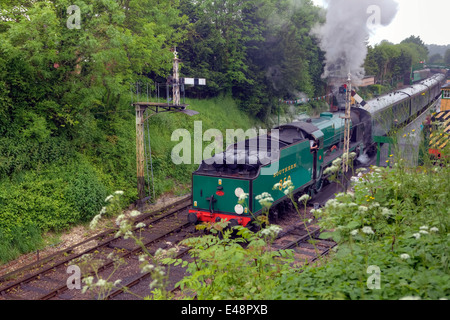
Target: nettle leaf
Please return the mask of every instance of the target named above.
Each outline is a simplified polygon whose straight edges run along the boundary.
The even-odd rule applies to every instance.
[[[348,223],[346,227],[351,230],[353,230],[359,227],[360,226],[360,222],[354,221],[352,221]]]
[[[321,239],[325,239],[323,240],[329,239],[333,237],[333,232],[324,232],[322,233],[321,233],[319,237]]]

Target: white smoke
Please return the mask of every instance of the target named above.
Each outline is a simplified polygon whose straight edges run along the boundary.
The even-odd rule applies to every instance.
[[[364,76],[364,70],[363,66],[367,53],[367,44],[370,34],[375,31],[376,27],[389,25],[396,15],[398,8],[398,3],[393,0],[325,0],[328,4],[328,9],[326,17],[326,23],[323,25],[318,25],[312,30],[312,34],[319,38],[321,49],[326,52],[326,66],[322,78],[333,77],[347,78],[347,74],[350,72],[355,80],[361,80]]]
[[[365,153],[361,154],[357,159],[360,163],[364,164],[368,164],[370,160],[369,156]]]

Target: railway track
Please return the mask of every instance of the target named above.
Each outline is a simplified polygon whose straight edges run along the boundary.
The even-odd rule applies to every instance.
[[[74,246],[59,252],[11,273],[0,277],[0,299],[30,299],[37,300],[60,299],[94,299],[99,297],[82,294],[80,290],[69,290],[67,286],[67,280],[69,276],[66,269],[72,264],[76,265],[81,263],[82,257],[89,255],[96,265],[83,268],[82,273],[83,277],[95,275],[113,282],[118,279],[122,279],[121,287],[110,291],[101,298],[123,300],[147,296],[150,291],[148,287],[148,279],[152,277],[150,272],[141,273],[139,266],[139,256],[142,252],[142,248],[136,244],[134,240],[114,237],[119,228],[111,228]],[[187,222],[187,211],[191,201],[187,198],[156,212],[145,213],[134,220],[134,227],[133,231],[139,234],[144,246],[149,253],[154,254],[158,248],[169,248],[189,236],[195,235],[195,227]],[[273,250],[293,249],[298,263],[303,264],[312,262],[327,254],[336,244],[330,241],[322,240],[317,238],[320,228],[313,223],[297,222],[284,229],[272,245]],[[310,202],[324,205],[327,200],[333,197],[336,187],[330,184]],[[169,284],[172,288],[185,274],[185,269],[180,267],[172,267]],[[189,248],[180,248],[177,259],[187,256]],[[115,263],[118,259],[126,262],[121,268],[115,269]],[[135,226],[142,221],[147,227],[143,229]],[[88,244],[88,249],[79,250]],[[114,253],[115,259],[108,258]]]
[[[337,245],[334,241],[319,239],[318,236],[321,230],[314,222],[300,222],[294,225],[280,233],[271,246],[275,250],[282,250],[293,249],[297,264],[302,265],[314,262],[326,255]]]
[[[112,253],[120,259],[126,259],[133,266],[133,260],[137,260],[137,256],[142,250],[141,246],[136,245],[132,239],[116,238],[115,235],[119,228],[112,228],[81,243],[6,275],[0,277],[0,299],[31,299],[36,300],[80,298],[80,290],[68,290],[67,283],[68,275],[67,270],[69,265],[79,263],[81,257],[89,254],[98,263],[95,267],[95,273],[102,274],[114,268],[114,260],[110,258]],[[146,224],[147,228],[133,228],[140,236],[144,246],[151,247],[169,240],[176,241],[185,237],[190,233],[194,232],[194,228],[187,222],[187,210],[190,203],[190,198],[179,201],[163,211],[153,212],[141,215],[134,221],[134,225],[142,222]],[[94,244],[85,250],[76,250],[89,243]],[[83,270],[83,276],[93,274],[93,270]]]

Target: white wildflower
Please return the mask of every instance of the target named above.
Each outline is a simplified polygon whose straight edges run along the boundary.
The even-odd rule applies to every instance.
[[[90,224],[90,228],[93,229],[95,229],[97,227],[98,223],[101,218],[101,216],[103,215],[100,214],[96,215],[93,219]]]
[[[273,186],[273,190],[280,189],[282,185],[283,184],[278,183]]]
[[[389,216],[393,214],[393,212],[387,208],[383,208],[382,211],[382,215],[387,216]]]
[[[102,207],[101,211],[100,212],[101,215],[106,213],[107,207]]]
[[[411,235],[417,239],[420,239],[421,236],[420,233],[413,233],[415,234]]]
[[[109,202],[110,200],[114,198],[114,195],[109,195],[105,200],[105,202]]]
[[[368,207],[364,206],[359,206],[358,211],[363,212],[367,212],[368,211]]]
[[[429,227],[425,225],[423,226],[422,226],[418,229],[423,230],[428,230],[429,228]]]
[[[239,201],[243,201],[248,198],[249,194],[247,193],[242,193],[241,195],[240,193],[239,200]]]
[[[380,204],[377,202],[373,202],[370,206],[370,208],[375,208],[380,207]]]
[[[289,187],[292,186],[292,181],[290,180],[288,180],[284,182],[282,186],[284,190],[285,189]]]
[[[339,171],[339,166],[334,166],[334,165],[330,167],[326,169],[325,169],[323,173],[324,175],[333,174]]]
[[[115,281],[113,285],[116,286],[118,286],[121,282],[123,280],[119,279]]]
[[[146,259],[146,255],[144,254],[145,255],[140,255],[138,259],[139,259],[139,262],[144,262]]]
[[[128,230],[128,231],[125,232],[123,237],[125,240],[132,236],[133,235],[132,232]]]
[[[429,234],[429,232],[425,230],[420,230],[419,232],[422,234]]]
[[[430,232],[437,232],[440,230],[436,227],[434,227],[430,229]]]
[[[298,200],[298,202],[304,202],[310,200],[311,198],[309,195],[305,194],[301,196]]]
[[[333,166],[338,167],[342,164],[342,159],[338,158],[339,159],[334,160],[332,163]]]
[[[411,257],[407,254],[401,254],[400,257],[401,259],[406,260],[410,258]]]
[[[138,210],[134,210],[130,212],[130,216],[132,217],[136,217],[142,214],[140,213],[142,212],[136,211]]]
[[[136,228],[145,228],[146,226],[146,224],[141,222],[142,223],[138,223],[136,226]]]
[[[348,206],[346,205],[348,204],[343,203],[339,203],[338,206],[338,208],[343,209]]]
[[[101,287],[105,286],[107,283],[107,281],[103,279],[99,279],[97,283],[96,282],[96,286]]]
[[[367,226],[362,228],[362,232],[366,234],[374,234],[374,232],[370,226]]]
[[[86,282],[86,286],[84,286],[82,290],[82,294],[86,293],[87,290],[92,286],[93,280],[94,279],[91,275],[90,277],[85,278],[82,280],[85,284]]]
[[[149,284],[149,288],[152,289],[157,285],[158,281],[156,278],[155,280],[154,280]]]
[[[85,284],[89,286],[92,285],[94,277],[93,279],[93,276],[88,276],[90,277],[87,277],[82,280]]]
[[[116,190],[114,194],[119,195],[123,195],[124,193],[124,191],[118,190],[117,192]]]
[[[333,207],[337,205],[338,203],[336,199],[332,199],[328,200],[325,206],[328,207]]]
[[[259,201],[260,205],[264,207],[270,207],[272,203],[274,200],[271,195],[270,193],[265,192],[260,195],[256,196],[255,199]]]
[[[282,230],[282,228],[276,225],[270,225],[269,227],[262,230],[260,232],[261,235],[264,236],[276,237]]]
[[[357,229],[356,229],[352,231],[351,230],[350,235],[355,236],[358,234],[359,230]]]
[[[358,174],[366,172],[368,170],[365,168],[359,168],[361,169],[357,169],[356,172]]]
[[[351,177],[351,181],[355,183],[359,182],[360,179],[357,177]]]
[[[119,223],[127,217],[123,214],[120,214],[116,219],[116,224],[119,225],[121,224]]]
[[[412,296],[406,296],[400,299],[401,300],[421,300],[421,299],[420,297]]]
[[[145,273],[150,272],[154,269],[154,265],[150,264],[145,265],[143,268],[142,266],[141,273]]]

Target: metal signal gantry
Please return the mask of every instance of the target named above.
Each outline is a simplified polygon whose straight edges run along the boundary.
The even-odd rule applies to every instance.
[[[151,149],[149,123],[148,122],[151,116],[161,113],[168,112],[180,112],[190,116],[198,114],[197,111],[186,109],[187,104],[181,104],[180,86],[184,92],[184,85],[206,85],[206,79],[182,78],[179,77],[179,63],[178,52],[174,48],[173,71],[173,76],[168,78],[167,85],[167,102],[163,103],[157,102],[148,102],[148,88],[147,91],[147,102],[131,102],[135,108],[136,116],[136,153],[137,175],[137,180],[138,198],[142,204],[150,198],[150,185],[152,189],[153,199],[155,199],[155,193],[153,173],[152,154]],[[148,167],[150,162],[151,171],[151,183],[148,178],[149,190],[149,196],[146,198],[145,189],[145,176],[149,177]],[[173,87],[172,93],[173,95],[172,103],[170,103],[169,92],[169,86]],[[159,84],[158,86],[158,101],[159,99]],[[148,139],[148,148],[146,141]],[[136,96],[139,97],[138,91]]]

